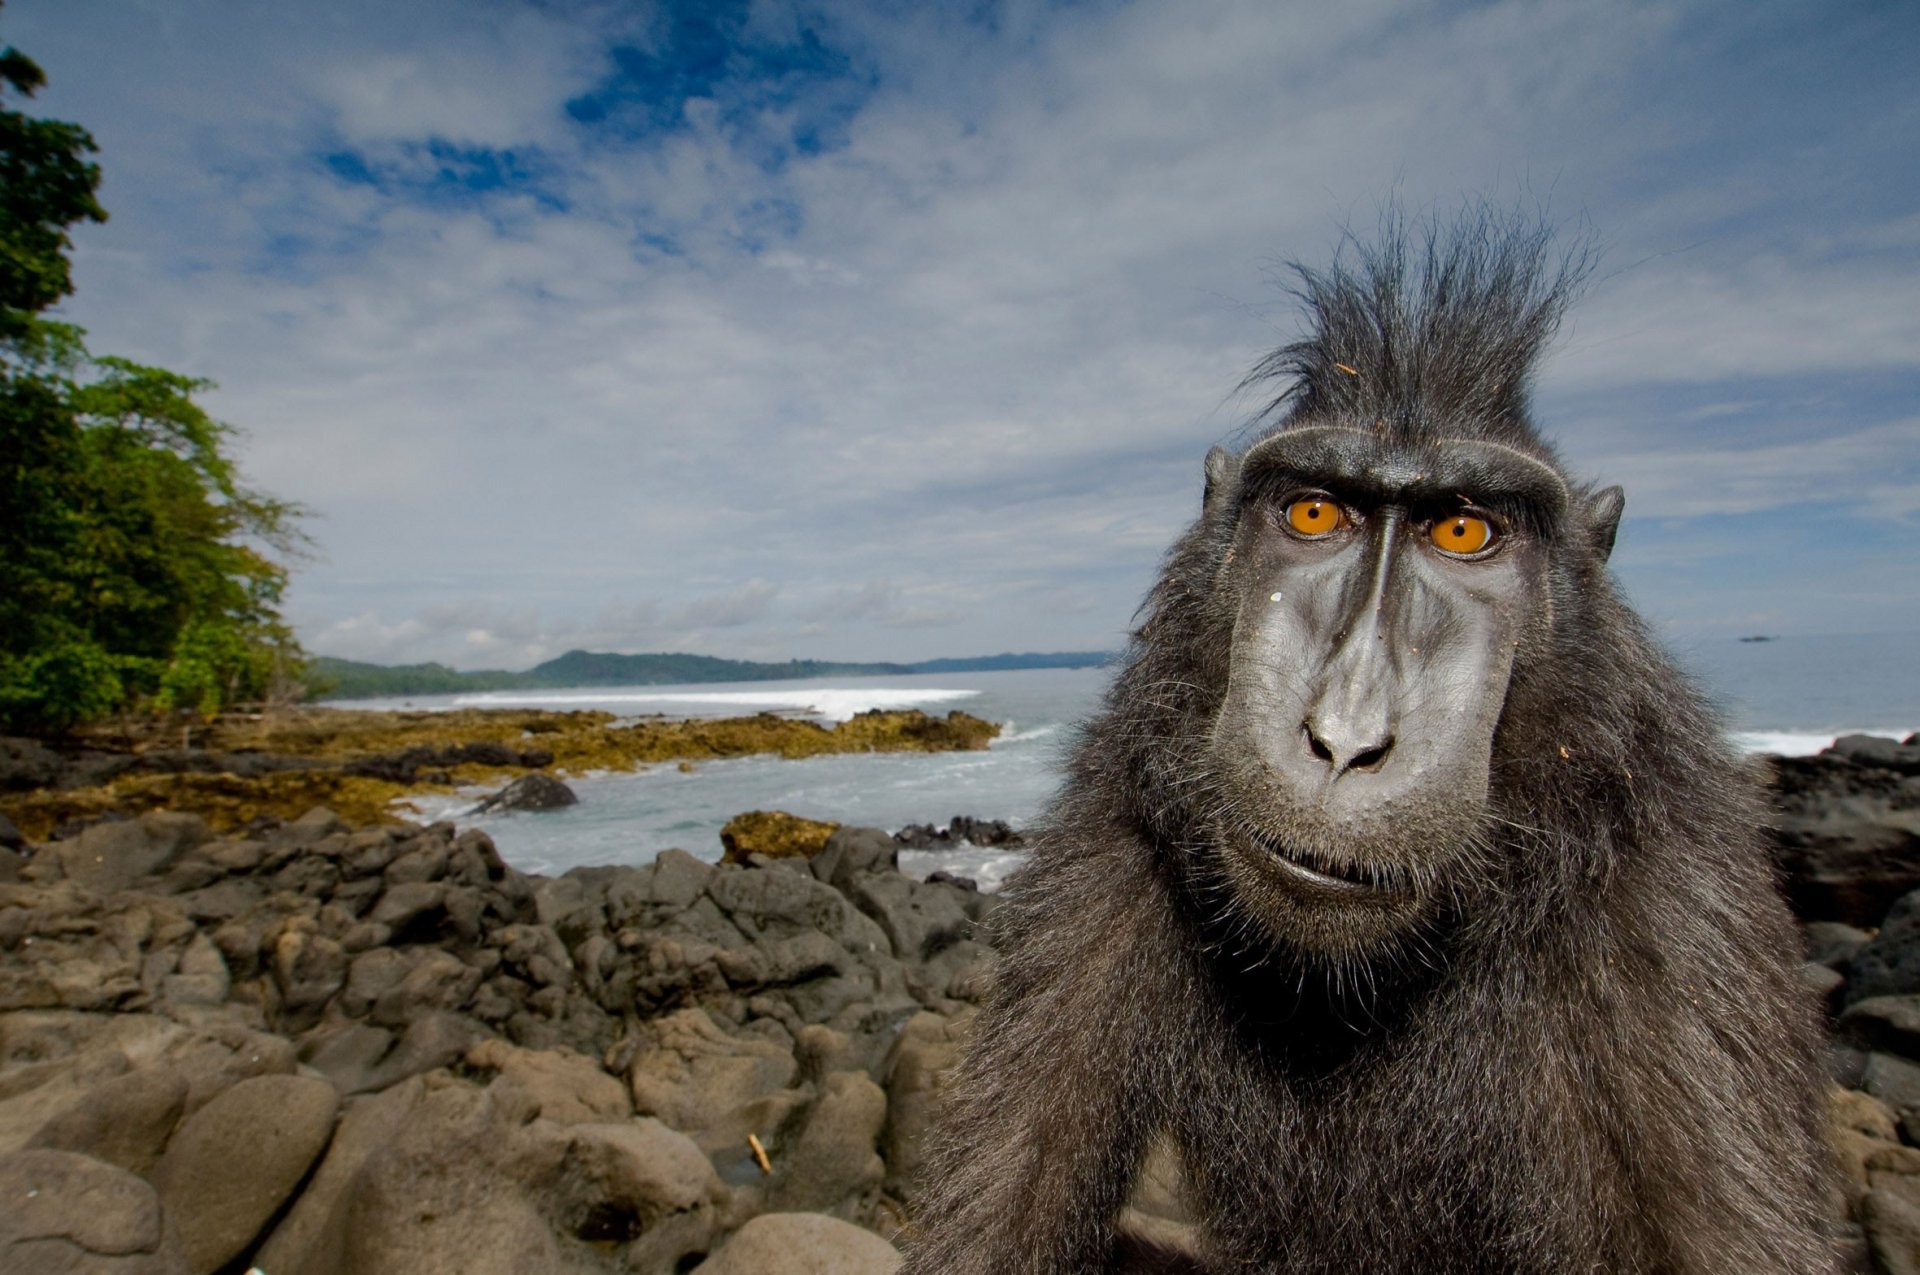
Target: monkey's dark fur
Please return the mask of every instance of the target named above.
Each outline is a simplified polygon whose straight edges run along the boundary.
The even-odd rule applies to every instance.
[[[1821,1226],[1828,1156],[1816,1018],[1796,979],[1797,941],[1761,848],[1758,789],[1707,706],[1652,643],[1606,574],[1621,497],[1571,481],[1528,417],[1527,380],[1578,279],[1541,230],[1491,214],[1446,231],[1391,229],[1379,247],[1347,249],[1332,270],[1299,272],[1312,333],[1263,362],[1255,378],[1287,378],[1268,429],[1239,456],[1211,455],[1203,514],[1172,550],[1103,712],[1083,733],[1063,792],[998,914],[1004,963],[955,1080],[905,1271],[918,1275],[1109,1271],[1123,1261],[1115,1223],[1149,1139],[1169,1135],[1185,1164],[1207,1270],[1431,1275],[1512,1272],[1817,1272],[1832,1269]],[[1403,539],[1468,497],[1508,538],[1485,562]],[[1318,537],[1282,534],[1301,485],[1352,503],[1351,568]],[[1426,646],[1451,644],[1437,690],[1422,681]],[[1353,679],[1377,678],[1393,695],[1359,704]],[[1461,687],[1489,688],[1473,711],[1450,708]]]

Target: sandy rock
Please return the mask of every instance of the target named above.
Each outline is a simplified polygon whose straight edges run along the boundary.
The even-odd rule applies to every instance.
[[[799,1066],[791,1052],[765,1039],[728,1034],[705,1010],[695,1008],[675,1012],[644,1024],[645,1044],[627,1069],[636,1112],[656,1117],[690,1136],[710,1155],[735,1159],[747,1155],[746,1135],[752,1133],[765,1139],[802,1099],[790,1091]]]
[[[403,1028],[421,1015],[432,1010],[462,1010],[480,982],[482,974],[447,951],[436,949],[381,949],[356,959],[351,969],[357,973],[362,961],[385,952],[400,957],[403,967],[398,978],[387,984],[374,996],[367,1017],[376,1025]]]
[[[502,927],[494,937],[506,965],[541,987],[569,987],[574,981],[574,966],[566,944],[551,927],[539,924],[518,924]]]
[[[324,807],[315,806],[294,820],[284,824],[273,833],[272,839],[276,844],[291,848],[304,848],[313,846],[330,837],[350,834],[349,828],[334,812]]]
[[[30,1140],[29,1146],[75,1152],[140,1175],[151,1170],[184,1111],[189,1093],[188,1080],[175,1069],[149,1065],[106,1080],[84,1093],[79,1100],[46,1122]]]
[[[632,1110],[626,1087],[592,1060],[567,1050],[531,1050],[518,1048],[500,1039],[488,1039],[473,1047],[465,1056],[468,1067],[498,1072],[490,1087],[518,1091],[517,1101],[542,1118],[564,1125],[626,1118]]]
[[[713,867],[678,849],[669,849],[657,855],[651,886],[651,899],[662,908],[676,910],[688,907],[704,892],[717,872]]]
[[[60,755],[35,740],[23,737],[0,736],[0,791],[21,790],[52,786],[59,781],[63,768]]]
[[[162,986],[163,999],[172,1006],[186,1004],[219,1005],[227,1000],[232,984],[230,972],[218,948],[205,933],[196,932],[186,946],[179,959],[175,972],[167,977]]]
[[[451,854],[450,844],[437,838],[422,836],[389,863],[383,874],[385,880],[390,886],[437,880],[444,877]]]
[[[312,1242],[312,1256],[294,1275],[480,1272],[484,1275],[640,1272],[644,1275],[671,1275],[710,1245],[724,1192],[699,1150],[653,1121],[564,1125],[533,1117],[516,1093],[509,1097],[442,1076],[423,1078],[424,1096],[346,1178],[346,1185]]]
[[[1920,1064],[1882,1052],[1875,1052],[1868,1055],[1863,1088],[1899,1114],[1920,1113]]]
[[[176,1025],[154,1016],[73,1014],[61,1011],[29,1012],[0,1016],[0,1153],[34,1145],[45,1128],[104,1096],[106,1091],[161,1058],[188,1033]],[[78,1115],[79,1124],[67,1128],[77,1138],[90,1118]]]
[[[418,881],[388,886],[367,918],[371,923],[387,925],[394,933],[403,933],[424,919],[433,920],[443,910],[448,887],[442,881]]]
[[[1888,1191],[1875,1190],[1867,1193],[1860,1205],[1859,1211],[1877,1275],[1920,1275],[1920,1209]]]
[[[917,1199],[924,1181],[925,1147],[949,1073],[969,1032],[972,1018],[951,1019],[923,1011],[904,1025],[884,1069],[889,1103],[881,1146],[887,1168],[885,1187],[890,1196],[909,1203]]]
[[[0,1159],[0,1270],[17,1275],[186,1275],[190,1269],[165,1233],[160,1203],[153,1188],[134,1174],[73,1152],[42,1149],[15,1152]]]
[[[1838,921],[1862,928],[1878,927],[1896,901],[1920,885],[1920,819],[1898,799],[1898,776],[1831,750],[1814,757],[1772,758],[1777,825],[1775,850],[1785,876],[1785,889],[1796,914],[1808,920]],[[1862,992],[1861,996],[1920,990],[1916,987],[1880,985]]]
[[[425,1098],[426,1086],[416,1077],[381,1093],[347,1102],[321,1164],[282,1221],[273,1230],[254,1257],[254,1265],[274,1275],[332,1275],[321,1251],[321,1237],[331,1217],[350,1189],[352,1181],[369,1156],[409,1122]]]
[[[1920,1149],[1904,1146],[1891,1145],[1877,1148],[1866,1157],[1864,1163],[1871,1189],[1888,1193],[1920,1210]]]
[[[893,1247],[870,1232],[834,1218],[804,1213],[773,1213],[752,1219],[713,1256],[694,1268],[694,1275],[890,1275],[901,1265],[901,1256]]]
[[[206,1022],[193,1031],[181,1033],[167,1048],[164,1065],[178,1071],[190,1086],[185,1110],[191,1114],[233,1084],[258,1076],[290,1075],[297,1067],[296,1052],[291,1042],[280,1036],[257,1031],[231,1023]]]
[[[876,1149],[886,1118],[886,1093],[863,1072],[846,1072],[829,1074],[821,1084],[818,1100],[808,1108],[796,1136],[783,1132],[767,1147],[775,1172],[764,1193],[765,1207],[775,1210],[829,1213],[862,1224],[873,1218],[886,1168]]]
[[[330,1275],[478,1275],[587,1275],[595,1266],[563,1260],[557,1236],[531,1200],[501,1184],[446,1181],[424,1173],[406,1189],[355,1191],[338,1246],[336,1262],[316,1269]]]
[[[1830,1091],[1830,1106],[1836,1127],[1851,1128],[1882,1141],[1897,1142],[1899,1138],[1897,1117],[1887,1105],[1871,1095],[1861,1091],[1836,1087]]]
[[[715,1235],[727,1193],[704,1154],[689,1139],[651,1118],[616,1124],[582,1124],[565,1129],[564,1172],[536,1185],[563,1231],[589,1243],[619,1247],[627,1269],[678,1271],[685,1256],[707,1252]]]
[[[292,1192],[328,1142],[339,1098],[330,1084],[302,1076],[262,1076],[234,1084],[183,1123],[154,1169],[152,1179],[181,1238],[182,1250],[195,1271],[215,1271],[246,1248]]]

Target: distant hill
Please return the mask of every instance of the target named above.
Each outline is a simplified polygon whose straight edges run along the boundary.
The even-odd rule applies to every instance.
[[[682,653],[618,654],[574,650],[522,672],[483,670],[462,672],[438,663],[390,666],[319,656],[311,662],[307,680],[315,697],[340,700],[475,692],[508,689],[556,689],[622,685],[663,685],[829,677],[1097,667],[1114,658],[1109,652],[1008,653],[982,657],[950,658],[904,663],[863,663],[810,660],[764,663]]]

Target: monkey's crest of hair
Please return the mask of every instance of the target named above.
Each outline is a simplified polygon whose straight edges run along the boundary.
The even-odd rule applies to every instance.
[[[1450,228],[1431,221],[1410,227],[1398,214],[1389,214],[1379,240],[1368,244],[1349,234],[1327,271],[1289,263],[1299,282],[1293,289],[1313,324],[1308,336],[1281,347],[1256,365],[1242,387],[1285,381],[1289,383],[1261,412],[1261,419],[1280,418],[1280,426],[1337,418],[1383,426],[1406,437],[1476,437],[1536,451],[1543,445],[1528,416],[1528,394],[1534,365],[1591,270],[1592,255],[1584,243],[1560,254],[1549,226],[1483,209]]]

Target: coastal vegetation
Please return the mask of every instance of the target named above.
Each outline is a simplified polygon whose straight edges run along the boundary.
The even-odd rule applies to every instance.
[[[300,547],[299,508],[248,487],[232,459],[234,432],[195,403],[211,382],[87,349],[82,329],[48,316],[72,290],[69,227],[107,218],[95,195],[100,179],[93,139],[79,126],[0,108],[0,731],[50,732],[130,710],[188,710],[205,714],[291,686],[302,656],[279,610],[288,556]],[[45,81],[39,66],[9,47],[0,53],[0,93],[30,97]]]

